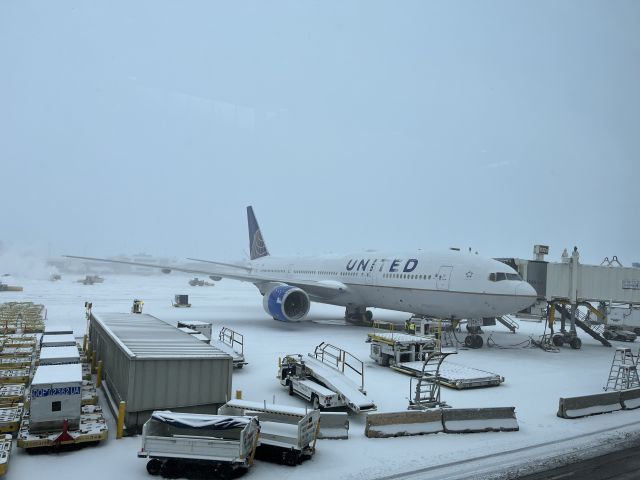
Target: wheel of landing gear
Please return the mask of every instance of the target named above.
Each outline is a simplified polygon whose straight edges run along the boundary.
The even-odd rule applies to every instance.
[[[552,337],[552,343],[557,347],[562,347],[564,343],[564,337],[561,335],[559,334]]]
[[[162,461],[156,458],[149,460],[146,466],[148,473],[152,475],[156,475],[160,474],[161,469],[162,465]]]
[[[474,342],[474,348],[478,349],[481,348],[482,348],[484,342],[482,336],[478,335],[475,335]]]
[[[369,310],[368,309],[365,313],[365,318],[367,322],[371,322],[373,317],[373,313]]]
[[[582,344],[580,338],[576,337],[569,342],[572,349],[580,349]]]
[[[474,340],[472,335],[467,335],[465,338],[464,343],[466,347],[470,348],[474,348]]]
[[[609,331],[604,331],[603,336],[605,339],[610,340],[614,337],[613,336]]]

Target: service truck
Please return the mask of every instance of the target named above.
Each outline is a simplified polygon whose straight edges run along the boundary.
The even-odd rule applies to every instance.
[[[143,427],[141,449],[138,453],[138,458],[148,458],[147,471],[152,475],[162,474],[167,477],[173,477],[190,470],[197,476],[209,476],[214,475],[224,479],[234,478],[248,469],[252,464],[259,436],[260,426],[257,418],[252,416],[239,416],[180,413],[168,411],[154,411]]]

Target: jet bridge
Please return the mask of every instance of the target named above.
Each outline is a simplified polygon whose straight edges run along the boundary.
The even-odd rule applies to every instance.
[[[554,319],[548,314],[559,307],[561,315],[561,334],[545,335],[542,343],[549,344],[553,342],[556,347],[566,343],[577,349],[582,345],[576,331],[577,326],[606,346],[611,346],[602,332],[591,322],[586,322],[579,310],[581,305],[593,310],[592,304],[597,306],[601,319],[598,323],[608,325],[608,317],[612,305],[623,304],[631,308],[640,305],[640,268],[622,266],[618,260],[610,261],[606,259],[599,265],[580,264],[577,246],[570,255],[565,249],[559,262],[548,262],[543,259],[549,252],[549,247],[542,245],[534,245],[535,259],[503,258],[496,259],[518,270],[522,277],[534,287],[538,295],[538,301],[526,310],[518,312],[518,316],[543,319],[547,318],[552,323]],[[568,330],[564,327],[568,321]]]

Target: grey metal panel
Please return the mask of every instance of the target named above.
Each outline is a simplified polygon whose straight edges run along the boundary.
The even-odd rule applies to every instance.
[[[534,287],[539,297],[546,298],[547,284],[547,262],[535,261],[527,261],[526,276],[525,280]]]
[[[203,359],[140,360],[135,361],[135,376],[130,385],[131,390],[128,401],[128,409],[132,411],[140,411],[150,409],[172,408],[213,403],[225,403],[231,396],[232,360],[228,358],[214,361]]]

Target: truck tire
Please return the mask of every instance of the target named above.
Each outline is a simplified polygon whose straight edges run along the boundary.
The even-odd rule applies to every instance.
[[[317,409],[317,410],[321,409],[321,407],[318,396],[316,394],[312,394],[311,399],[311,404],[312,402],[313,409]]]
[[[298,465],[299,461],[299,457],[296,451],[289,451],[285,453],[284,458],[284,463],[289,466],[294,466]]]
[[[289,378],[288,383],[288,392],[290,396],[293,396],[294,394],[294,390],[292,381]]]
[[[179,474],[178,461],[173,459],[168,459],[162,464],[160,472],[163,477],[168,478],[177,478]]]
[[[226,464],[219,466],[217,470],[217,475],[220,479],[225,480],[229,480],[233,478],[234,474],[234,470],[232,466],[227,464]]]
[[[162,461],[156,458],[154,458],[149,460],[146,466],[147,472],[151,475],[159,475],[161,471],[162,465]]]

